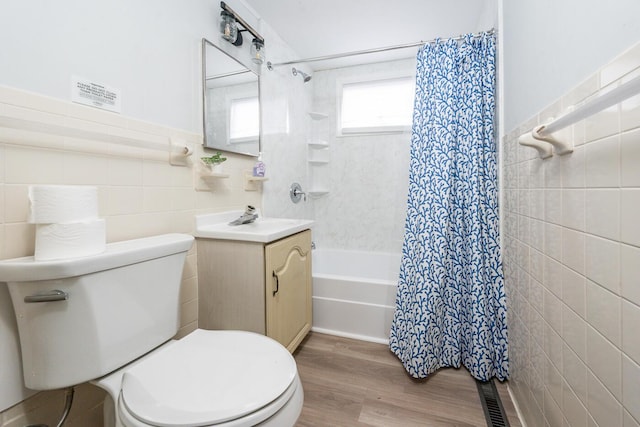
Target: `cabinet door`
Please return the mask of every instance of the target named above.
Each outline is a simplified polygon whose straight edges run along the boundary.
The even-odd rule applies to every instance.
[[[265,246],[266,288],[266,327],[267,335],[275,339],[293,352],[298,345],[310,330],[312,318],[311,271],[311,232],[307,230],[274,243]]]
[[[198,275],[198,300],[199,306],[198,327],[204,329],[233,329],[250,331],[265,334],[265,287],[264,283],[265,269],[264,245],[260,243],[239,241],[229,241],[213,239],[197,239]]]

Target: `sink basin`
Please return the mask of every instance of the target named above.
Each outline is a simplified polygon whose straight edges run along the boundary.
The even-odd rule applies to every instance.
[[[254,242],[269,243],[310,228],[315,221],[303,219],[267,218],[260,217],[253,223],[232,226],[227,224],[242,215],[243,211],[230,211],[221,213],[200,215],[196,215],[196,224],[194,236],[198,238],[205,238],[248,241]]]

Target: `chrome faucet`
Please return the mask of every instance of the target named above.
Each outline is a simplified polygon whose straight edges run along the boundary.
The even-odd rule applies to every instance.
[[[255,221],[258,217],[255,207],[251,206],[252,205],[247,205],[244,213],[240,217],[235,220],[230,222],[229,225],[238,225],[251,223]]]

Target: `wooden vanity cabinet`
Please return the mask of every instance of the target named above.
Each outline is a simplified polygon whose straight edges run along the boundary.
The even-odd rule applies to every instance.
[[[254,242],[197,238],[199,310],[199,327],[205,329],[231,329],[251,331],[267,335],[284,345],[290,352],[294,351],[311,328],[312,315],[311,240],[311,230],[306,230],[268,244]]]

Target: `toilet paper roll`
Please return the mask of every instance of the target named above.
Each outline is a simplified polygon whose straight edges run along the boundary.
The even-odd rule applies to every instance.
[[[29,193],[30,207],[29,222],[37,224],[62,223],[68,223],[86,221],[98,218],[98,206],[97,187],[91,186],[38,185],[29,187]]]
[[[104,252],[106,248],[106,228],[104,219],[98,219],[87,221],[71,223],[41,224],[36,225],[35,253],[34,256],[35,260],[49,260],[80,257],[92,255]]]

